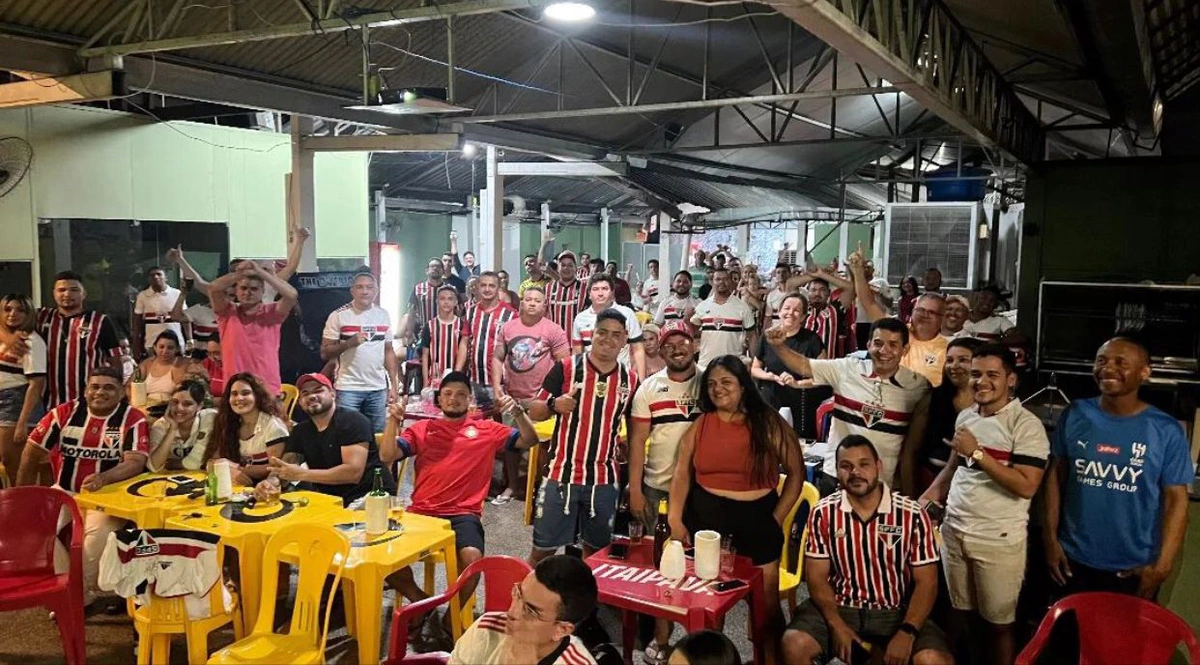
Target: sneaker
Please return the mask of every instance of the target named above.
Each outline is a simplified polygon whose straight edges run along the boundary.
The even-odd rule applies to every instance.
[[[667,665],[668,659],[668,649],[658,645],[656,641],[651,640],[644,651],[643,661],[644,665]]]

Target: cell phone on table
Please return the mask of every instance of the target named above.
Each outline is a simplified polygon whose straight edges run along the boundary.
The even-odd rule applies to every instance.
[[[613,542],[610,547],[608,555],[610,559],[625,560],[628,556],[628,544],[623,542]]]
[[[186,475],[175,475],[168,477],[169,481],[180,484],[185,484],[190,483],[195,481],[196,479]]]
[[[747,582],[740,580],[726,580],[712,584],[711,589],[716,593],[728,593],[748,586]]]

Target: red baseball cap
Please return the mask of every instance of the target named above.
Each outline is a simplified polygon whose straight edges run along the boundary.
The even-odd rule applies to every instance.
[[[685,335],[689,340],[694,341],[694,335],[689,325],[680,321],[674,321],[663,325],[660,330],[659,335],[659,343],[662,344],[672,335]]]
[[[306,383],[310,381],[316,381],[331,389],[335,388],[329,378],[323,374],[317,373],[308,373],[297,378],[296,383],[297,390],[301,390]]]

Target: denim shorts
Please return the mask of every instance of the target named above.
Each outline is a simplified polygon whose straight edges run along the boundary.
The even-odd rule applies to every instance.
[[[538,550],[552,550],[575,543],[577,534],[579,541],[591,548],[599,550],[611,543],[619,492],[615,485],[568,485],[546,478],[538,491],[534,524],[533,545]]]
[[[27,385],[0,390],[0,426],[15,426],[23,408],[28,387]],[[30,415],[28,424],[30,428],[36,425],[44,413],[40,399]]]

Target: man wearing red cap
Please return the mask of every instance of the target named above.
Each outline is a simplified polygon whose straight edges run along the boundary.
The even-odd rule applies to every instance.
[[[395,493],[396,483],[389,469],[382,464],[370,421],[358,410],[335,406],[336,395],[332,382],[325,375],[314,373],[300,376],[296,383],[299,393],[298,404],[311,419],[294,427],[286,445],[283,458],[270,458],[271,471],[269,477],[258,484],[256,494],[264,498],[279,492],[281,481],[306,483],[315,491],[340,497],[347,506],[362,498],[371,490],[376,468],[381,470],[384,488],[390,495]]]
[[[684,434],[699,414],[696,405],[699,397],[701,372],[695,362],[696,349],[690,326],[682,320],[667,323],[659,333],[659,354],[666,364],[664,369],[648,377],[638,388],[634,395],[629,423],[629,485],[630,509],[634,517],[643,520],[648,530],[652,529],[659,501],[667,499],[675,470],[679,444]],[[646,663],[665,664],[672,624],[662,619],[656,621],[654,643],[646,645]]]

